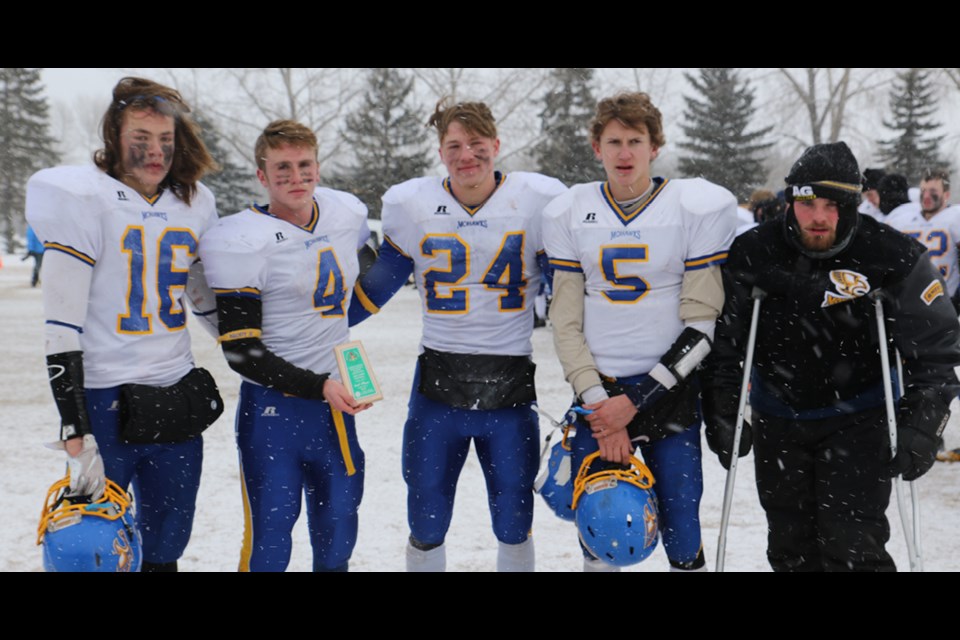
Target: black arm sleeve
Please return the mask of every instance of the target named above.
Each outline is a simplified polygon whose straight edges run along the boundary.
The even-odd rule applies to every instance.
[[[51,388],[61,419],[61,439],[66,440],[92,433],[85,404],[83,362],[81,350],[47,355],[47,364]]]
[[[944,403],[948,405],[960,390],[954,367],[960,366],[960,327],[949,295],[928,257],[925,253],[919,257],[913,269],[903,281],[887,290],[887,314],[890,332],[903,360],[906,395],[910,394],[910,388],[933,389],[939,393]]]
[[[262,302],[256,298],[225,295],[216,297],[223,353],[230,367],[235,371],[250,380],[283,393],[307,399],[323,399],[323,386],[329,375],[316,373],[296,366],[272,353],[258,337],[262,321]]]

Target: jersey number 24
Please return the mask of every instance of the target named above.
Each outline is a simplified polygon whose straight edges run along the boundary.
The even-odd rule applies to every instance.
[[[446,268],[431,267],[424,272],[423,277],[427,312],[431,313],[464,314],[469,312],[469,288],[456,286],[468,278],[471,266],[471,247],[456,234],[431,234],[424,237],[421,243],[421,254],[426,257],[436,257],[442,254],[448,255]],[[480,281],[488,289],[501,291],[499,302],[500,311],[520,311],[524,309],[524,292],[527,282],[524,278],[524,231],[506,233],[497,252]],[[439,287],[450,287],[444,293]]]

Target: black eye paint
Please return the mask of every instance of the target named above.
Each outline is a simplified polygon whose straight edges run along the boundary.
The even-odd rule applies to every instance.
[[[164,161],[164,165],[168,167],[172,165],[174,150],[174,143],[169,143],[167,144],[162,144],[161,148],[163,155]]]
[[[141,168],[146,164],[149,144],[145,143],[134,143],[129,146],[129,165],[126,169]]]

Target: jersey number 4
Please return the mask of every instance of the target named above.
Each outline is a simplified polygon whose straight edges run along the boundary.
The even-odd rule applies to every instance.
[[[157,317],[168,330],[180,330],[186,325],[186,317],[179,300],[187,281],[189,268],[178,267],[175,259],[177,251],[183,251],[188,265],[193,262],[197,251],[197,241],[191,230],[172,228],[164,231],[157,243],[157,252],[153,281],[158,295]],[[148,274],[148,261],[144,245],[144,228],[140,226],[128,226],[122,237],[120,250],[128,256],[127,313],[118,315],[118,332],[129,334],[149,334],[153,331],[152,315],[147,312],[147,301],[146,290]]]
[[[464,314],[469,312],[469,288],[456,286],[468,278],[471,266],[471,246],[456,234],[432,234],[424,237],[421,243],[421,254],[426,257],[436,257],[441,254],[447,254],[447,268],[429,268],[423,274],[426,306],[428,313]],[[487,268],[481,282],[487,289],[501,291],[499,302],[500,311],[522,311],[524,307],[524,291],[527,284],[523,274],[525,236],[523,231],[505,234],[496,255]],[[445,292],[438,287],[448,287]]]
[[[344,308],[346,297],[343,272],[333,249],[329,248],[320,251],[318,255],[318,271],[317,284],[314,294],[314,308],[321,311],[321,317],[342,317],[345,313]]]

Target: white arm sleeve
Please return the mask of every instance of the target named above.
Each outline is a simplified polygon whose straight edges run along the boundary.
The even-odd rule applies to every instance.
[[[42,273],[45,326],[45,355],[82,350],[79,338],[86,319],[89,294],[93,272],[93,268],[60,251],[46,251],[42,265]]]
[[[203,263],[199,259],[190,266],[185,295],[194,317],[204,329],[208,333],[217,341],[220,336],[218,321],[216,298],[206,279]]]

